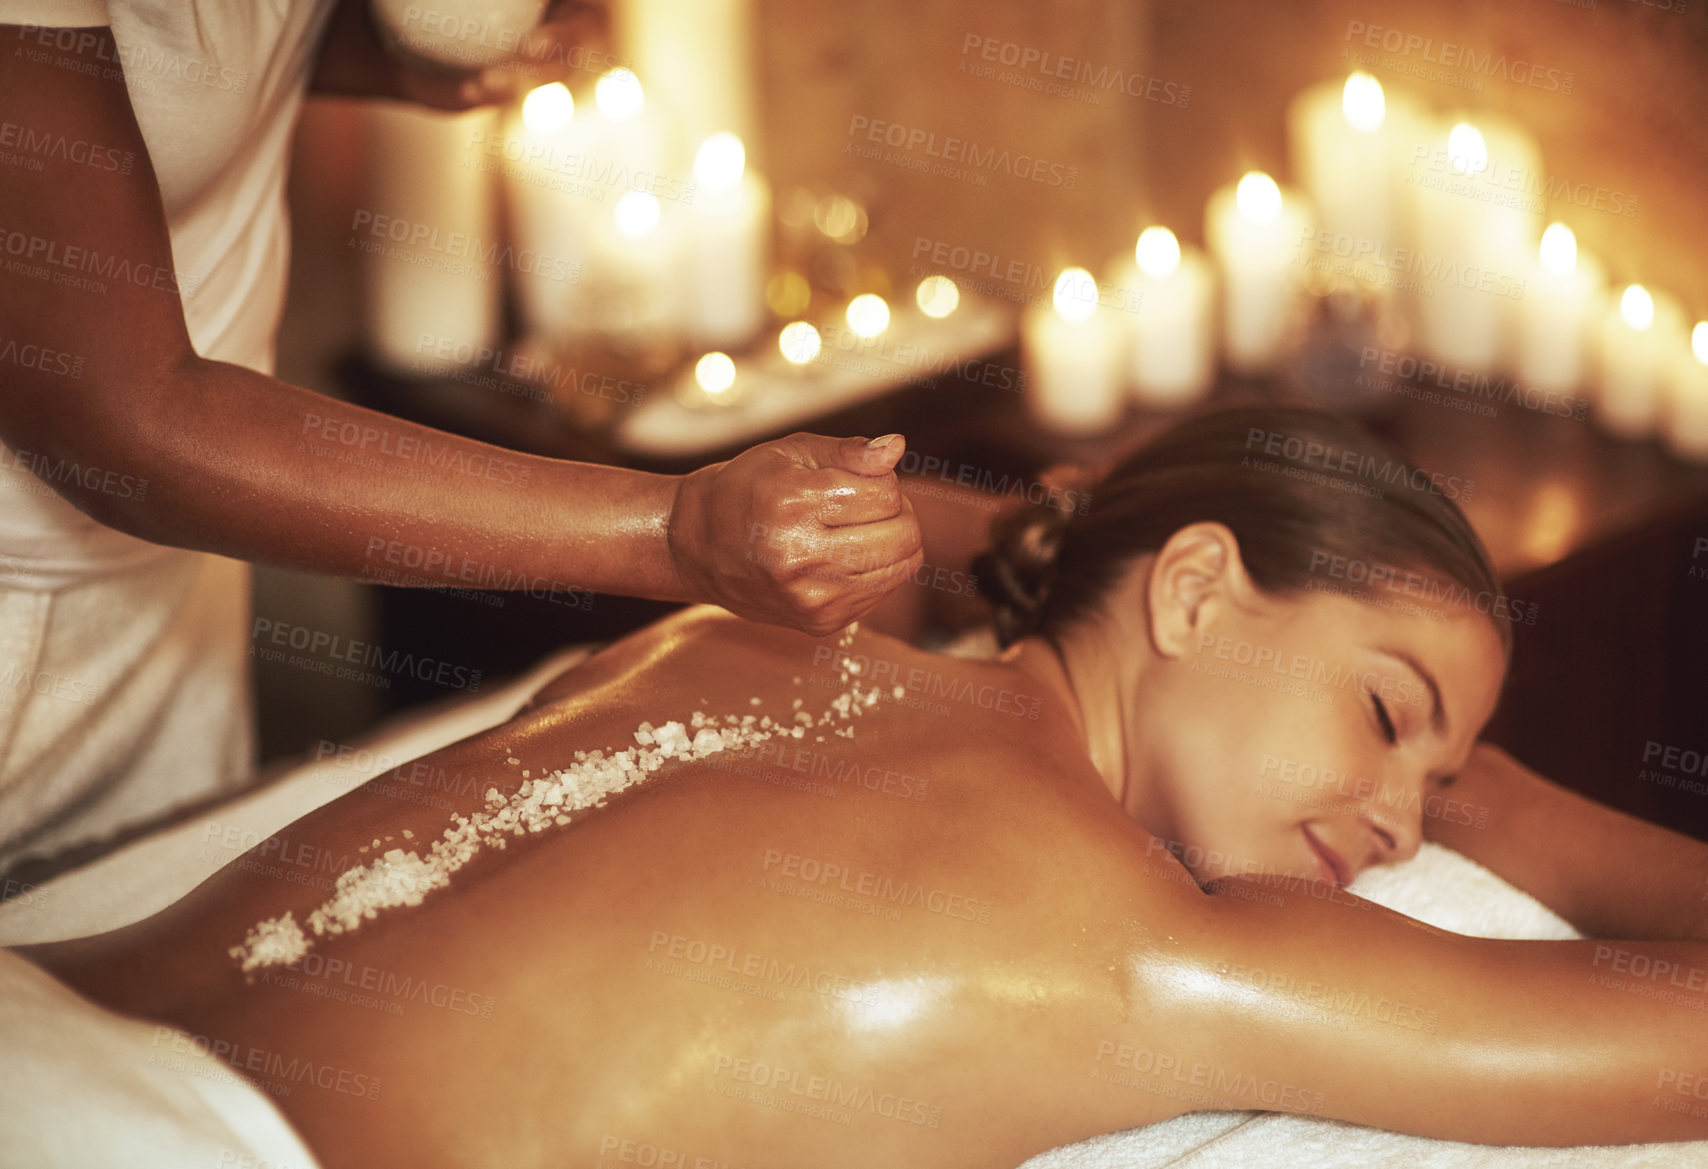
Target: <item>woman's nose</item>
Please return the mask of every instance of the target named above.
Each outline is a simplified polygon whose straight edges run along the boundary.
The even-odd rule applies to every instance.
[[[1360,819],[1368,831],[1371,844],[1370,864],[1396,863],[1410,859],[1416,855],[1422,843],[1422,780],[1415,783],[1385,785],[1375,797],[1367,801],[1360,814]]]

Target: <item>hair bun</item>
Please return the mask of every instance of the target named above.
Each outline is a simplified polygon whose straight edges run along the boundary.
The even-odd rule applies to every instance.
[[[1089,477],[1077,468],[1057,468],[1038,477],[1035,490],[1028,493],[1026,504],[999,520],[992,528],[992,548],[974,561],[980,590],[995,605],[995,630],[1000,644],[1005,646],[1035,631],[1056,576],[1059,555],[1076,511],[1082,512],[1089,501],[1084,489]]]

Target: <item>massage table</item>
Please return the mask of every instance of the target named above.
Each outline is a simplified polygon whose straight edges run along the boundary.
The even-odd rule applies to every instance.
[[[130,1020],[89,1003],[12,952],[0,949],[0,1165],[45,1169],[63,1166],[122,1165],[136,1169],[317,1169],[317,1163],[266,1095],[210,1056],[195,1054],[170,1027]],[[512,682],[459,703],[405,716],[330,757],[292,768],[233,801],[142,839],[0,905],[0,947],[50,941],[118,928],[165,908],[235,857],[229,840],[258,840],[388,768],[507,720],[543,684],[589,652],[577,647],[554,655]],[[1259,1166],[1361,1169],[1402,1164],[1409,1169],[1687,1169],[1708,1164],[1708,1142],[1557,1148],[1486,1146],[1420,1138],[1323,1119],[1249,1110],[1195,1113],[1053,1150],[1026,1161],[1023,1169],[1210,1169]],[[1438,845],[1425,844],[1417,857],[1401,865],[1368,870],[1350,888],[1361,896],[1449,931],[1484,937],[1567,939],[1582,936],[1541,904],[1475,863]],[[982,656],[991,643],[976,638],[951,649],[960,656]],[[1680,1024],[1699,1025],[1703,1016],[1681,1009]]]

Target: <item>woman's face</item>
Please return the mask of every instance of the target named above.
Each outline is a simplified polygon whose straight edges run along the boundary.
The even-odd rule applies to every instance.
[[[1184,568],[1183,583],[1151,580],[1143,663],[1126,685],[1126,808],[1169,847],[1200,881],[1244,873],[1271,873],[1347,884],[1367,866],[1409,859],[1418,850],[1426,817],[1443,817],[1471,824],[1478,812],[1454,799],[1450,779],[1464,762],[1495,705],[1505,662],[1492,619],[1467,607],[1426,609],[1398,596],[1386,604],[1318,591],[1278,599],[1255,590],[1236,555],[1220,580]],[[1154,568],[1168,573],[1165,548]]]

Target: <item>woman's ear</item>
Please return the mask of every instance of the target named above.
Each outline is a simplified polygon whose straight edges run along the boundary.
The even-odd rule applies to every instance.
[[[1195,650],[1214,620],[1218,608],[1243,601],[1251,586],[1233,532],[1221,523],[1199,521],[1175,532],[1155,555],[1146,586],[1146,608],[1149,636],[1155,650],[1164,657],[1177,658]]]

